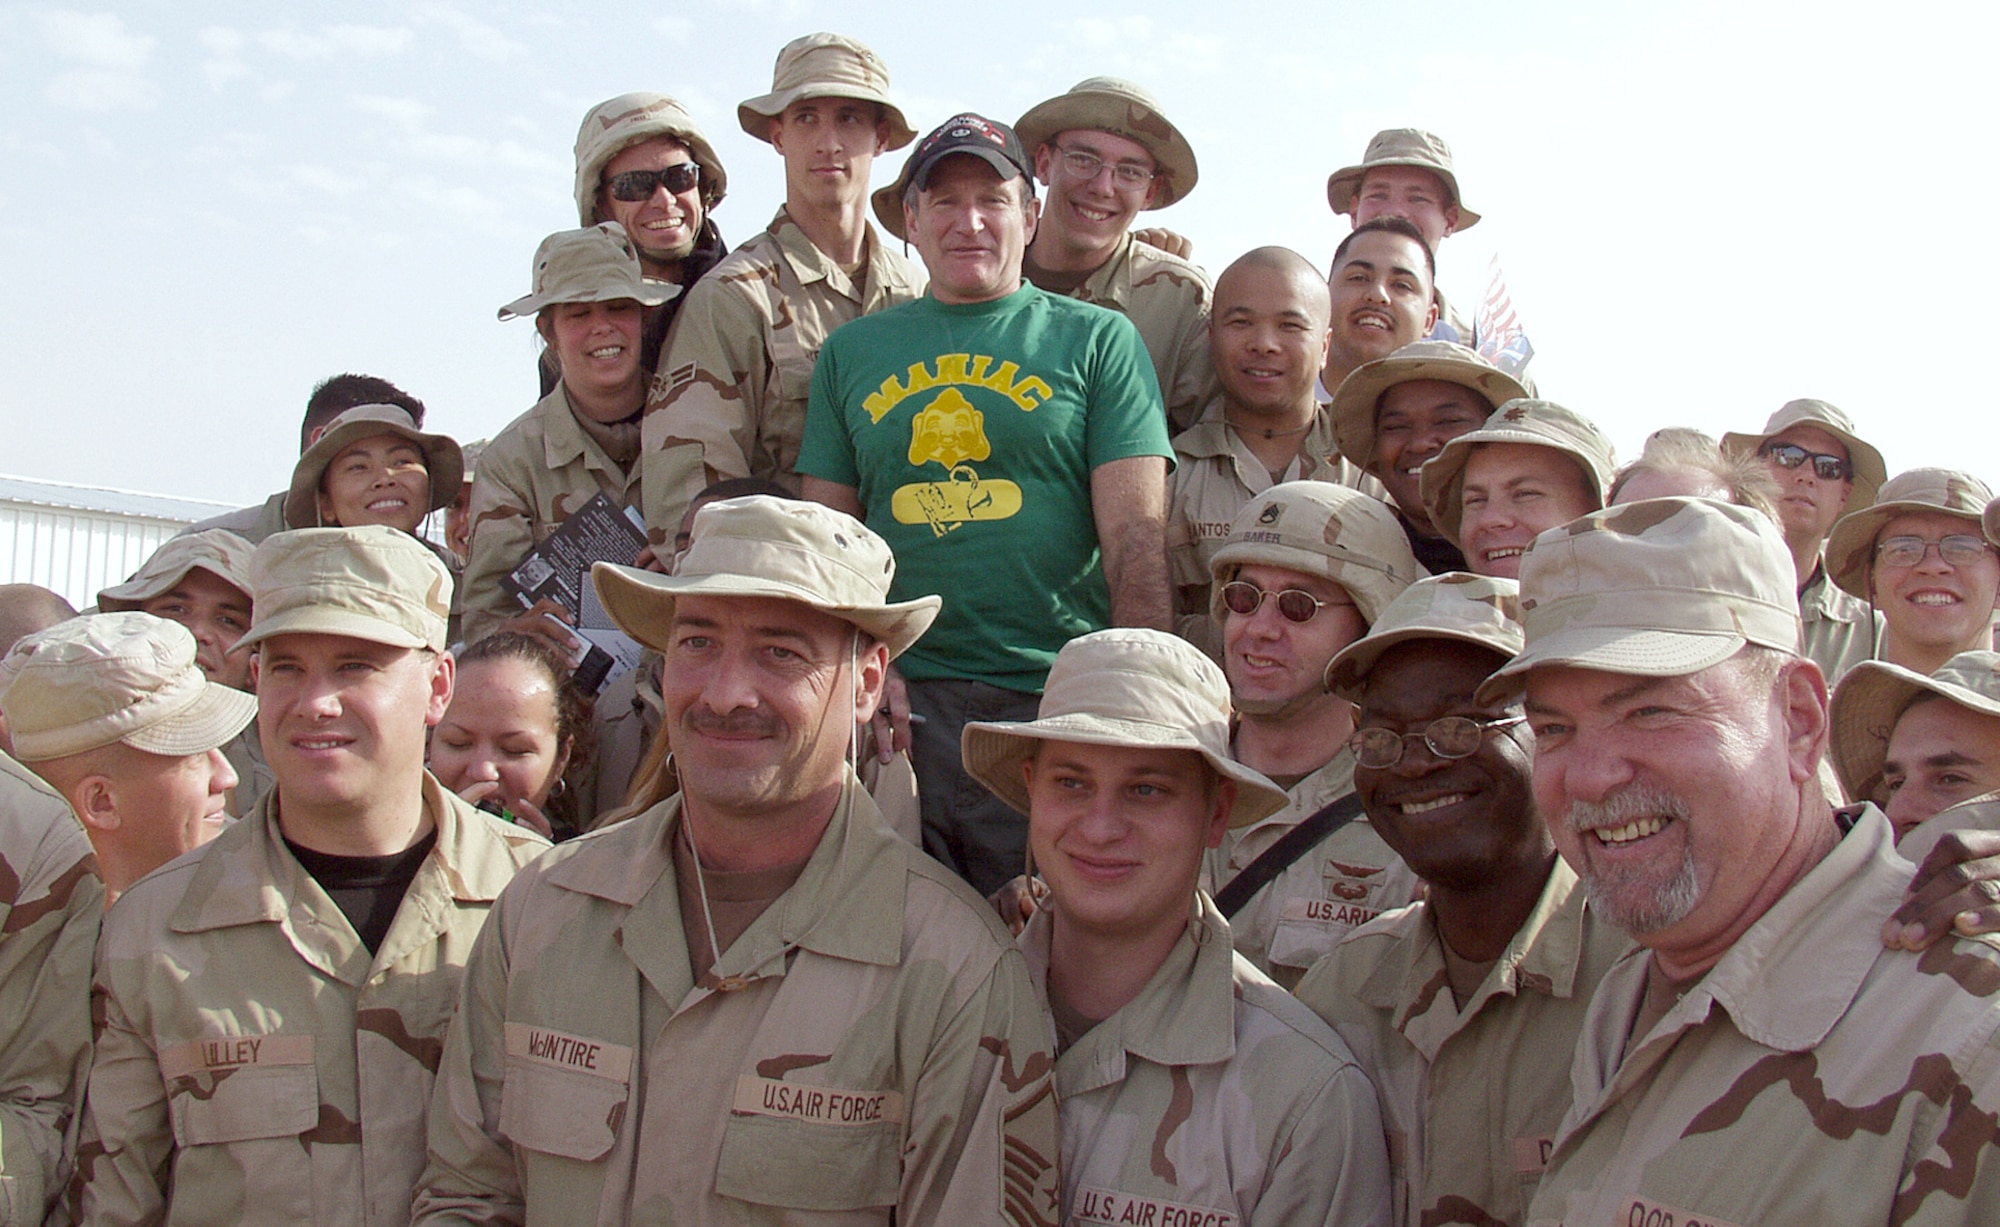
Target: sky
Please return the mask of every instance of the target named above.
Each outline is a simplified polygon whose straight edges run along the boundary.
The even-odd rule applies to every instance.
[[[1541,393],[1597,420],[1628,460],[1655,427],[1754,430],[1787,399],[1812,395],[1844,407],[1896,470],[1946,464],[2000,482],[1992,382],[1973,371],[2000,266],[1993,230],[1996,6],[1967,4],[1585,3],[1017,3],[975,8],[804,0],[696,0],[672,6],[407,3],[288,4],[137,0],[111,5],[0,4],[0,472],[233,503],[253,502],[288,482],[303,403],[316,381],[345,369],[386,376],[424,399],[431,426],[466,440],[491,435],[535,402],[533,326],[494,313],[528,288],[531,255],[545,233],[574,225],[572,141],[589,106],[633,89],[676,95],[704,126],[729,171],[729,194],[714,216],[731,243],[762,228],[783,198],[780,158],[736,126],[735,103],[767,91],[775,53],[789,38],[825,28],[861,38],[888,60],[893,90],[919,132],[966,108],[1006,121],[1091,74],[1123,75],[1153,90],[1196,150],[1201,177],[1186,200],[1146,218],[1188,236],[1212,274],[1249,247],[1284,243],[1324,266],[1349,223],[1326,207],[1325,180],[1387,126],[1441,132],[1454,146],[1463,199],[1485,219],[1442,245],[1439,284],[1457,300],[1476,300],[1496,253],[1532,342]],[[877,162],[877,183],[893,176],[901,150]]]

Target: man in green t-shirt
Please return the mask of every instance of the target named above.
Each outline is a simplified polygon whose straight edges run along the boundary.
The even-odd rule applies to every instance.
[[[964,113],[949,120],[919,143],[896,183],[874,195],[876,216],[891,233],[916,245],[932,281],[925,297],[845,324],[828,340],[815,367],[799,468],[807,496],[850,513],[889,540],[897,560],[896,599],[939,593],[945,606],[929,637],[904,658],[927,850],[989,894],[1024,868],[1025,823],[961,771],[958,730],[969,720],[1031,720],[1053,656],[1069,638],[1112,625],[1168,627],[1163,525],[1169,444],[1156,374],[1135,326],[1117,312],[1040,291],[1022,278],[1022,258],[1038,216],[1028,158],[1010,127]],[[893,688],[884,715],[900,725],[905,713]]]

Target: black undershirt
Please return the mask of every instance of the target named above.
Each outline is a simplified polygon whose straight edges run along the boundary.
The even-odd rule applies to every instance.
[[[369,857],[336,855],[305,848],[286,838],[286,846],[342,911],[371,955],[375,954],[388,931],[413,878],[436,843],[435,828],[413,847],[394,855]]]
[[[1456,544],[1442,536],[1433,536],[1420,533],[1412,521],[1399,509],[1392,507],[1405,532],[1417,561],[1433,576],[1467,569],[1466,559]]]

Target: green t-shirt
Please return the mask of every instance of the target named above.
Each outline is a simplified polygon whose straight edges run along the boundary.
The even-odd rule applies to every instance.
[[[1040,692],[1057,650],[1073,636],[1108,626],[1110,611],[1090,499],[1090,473],[1103,463],[1136,456],[1172,456],[1156,374],[1136,328],[1119,313],[1024,286],[1005,298],[978,304],[942,304],[929,296],[851,321],[831,334],[815,365],[798,471],[857,489],[869,526],[889,542],[897,562],[892,599],[938,593],[945,603],[934,626],[898,663],[907,677],[969,679],[1028,693]]]

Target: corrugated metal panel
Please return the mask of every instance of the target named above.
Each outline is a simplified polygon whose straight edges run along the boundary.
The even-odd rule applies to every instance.
[[[235,504],[41,480],[0,474],[0,503],[16,503],[30,506],[107,513],[119,516],[185,524],[208,518],[235,508]]]
[[[79,609],[94,601],[96,592],[129,576],[156,548],[186,525],[186,521],[32,506],[0,501],[0,572],[11,582],[35,583],[58,592]]]

